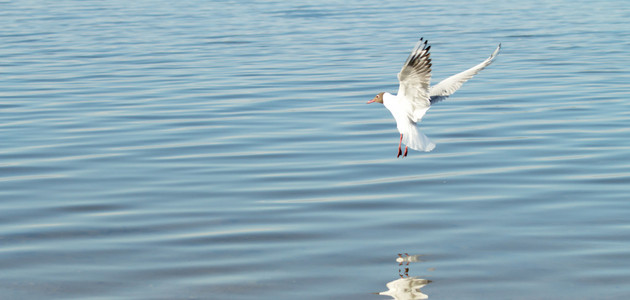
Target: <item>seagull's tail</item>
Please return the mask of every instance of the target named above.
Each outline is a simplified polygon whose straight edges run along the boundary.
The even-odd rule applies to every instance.
[[[405,133],[403,133],[403,138],[402,142],[410,148],[419,151],[429,152],[433,150],[436,146],[427,136],[420,132],[415,124],[409,124],[409,125]]]

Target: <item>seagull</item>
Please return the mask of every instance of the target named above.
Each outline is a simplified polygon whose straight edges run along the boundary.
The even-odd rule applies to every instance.
[[[432,105],[445,99],[454,93],[467,81],[494,61],[501,48],[501,43],[488,58],[474,67],[449,77],[435,85],[430,86],[431,72],[431,60],[429,51],[431,47],[426,39],[420,38],[398,74],[399,86],[398,95],[393,95],[383,91],[366,103],[382,103],[392,114],[397,124],[397,128],[400,134],[400,138],[397,157],[407,157],[408,147],[418,151],[430,152],[435,148],[435,144],[422,133],[418,131],[417,125]],[[401,143],[405,143],[405,150],[403,155]]]

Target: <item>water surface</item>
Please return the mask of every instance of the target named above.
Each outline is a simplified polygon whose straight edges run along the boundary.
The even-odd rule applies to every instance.
[[[475,1],[384,3],[377,1],[175,1],[63,1],[5,1],[0,4],[0,294],[6,299],[386,299],[387,282],[411,283],[431,299],[621,299],[629,296],[630,264],[630,160],[630,101],[629,11],[626,1]],[[429,110],[420,127],[438,146],[432,153],[411,152],[406,159],[396,159],[398,136],[391,114],[380,105],[365,105],[378,91],[396,92],[396,74],[417,39],[423,35],[432,44],[434,82],[481,62],[502,42],[503,49],[496,62],[462,87],[454,96]],[[398,254],[418,255],[419,262],[397,263]]]

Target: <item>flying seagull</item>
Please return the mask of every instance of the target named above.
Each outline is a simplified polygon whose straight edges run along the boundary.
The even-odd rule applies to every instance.
[[[429,86],[431,77],[431,60],[429,51],[431,46],[426,45],[428,40],[420,39],[409,56],[398,74],[399,86],[398,95],[393,95],[383,91],[366,103],[378,102],[383,104],[391,112],[397,123],[397,128],[400,133],[400,138],[397,157],[407,157],[408,147],[415,150],[429,152],[435,148],[435,144],[422,133],[418,131],[417,124],[433,104],[443,100],[455,92],[467,81],[494,61],[501,48],[501,43],[488,58],[476,66],[447,78],[436,85]],[[401,147],[402,142],[406,145],[403,155]]]

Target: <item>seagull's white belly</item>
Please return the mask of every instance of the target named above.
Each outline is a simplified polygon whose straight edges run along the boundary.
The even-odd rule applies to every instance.
[[[386,108],[390,111],[395,120],[397,124],[397,128],[400,133],[405,134],[408,130],[409,126],[415,126],[415,124],[410,120],[407,112],[403,108],[397,101],[385,101],[384,104]]]

